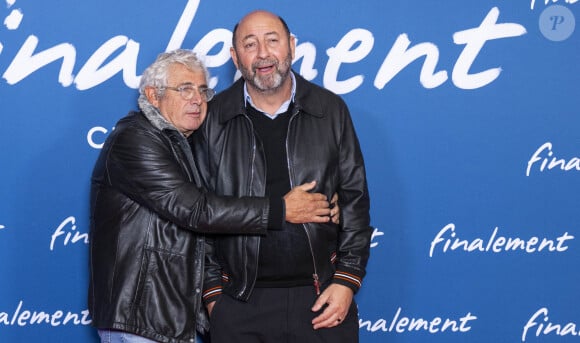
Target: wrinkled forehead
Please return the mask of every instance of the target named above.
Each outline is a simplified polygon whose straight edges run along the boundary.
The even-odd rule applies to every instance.
[[[194,84],[200,86],[206,84],[206,81],[204,71],[200,69],[193,69],[183,64],[179,63],[173,63],[168,67],[167,79],[168,83],[175,85]]]

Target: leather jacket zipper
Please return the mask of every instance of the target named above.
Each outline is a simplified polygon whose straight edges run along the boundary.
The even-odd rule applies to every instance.
[[[301,224],[304,230],[307,237],[308,244],[312,259],[314,273],[312,274],[313,280],[313,285],[316,291],[316,295],[320,295],[320,283],[316,265],[316,261],[311,237],[306,224]],[[294,119],[299,112],[296,108],[289,121],[285,143],[286,145],[286,150],[287,164],[290,182],[291,189],[295,187],[293,180],[293,176],[291,168],[290,161],[288,145],[288,139],[290,132],[290,128]]]
[[[253,185],[255,172],[254,172],[256,156],[256,141],[254,133],[254,129],[252,121],[244,112],[243,114],[251,128],[250,132],[251,132],[250,136],[252,143],[252,158],[250,175],[249,190],[248,194],[251,196],[255,196],[253,189]],[[244,279],[243,282],[244,287],[239,290],[238,295],[241,296],[245,293],[249,286],[250,291],[254,288],[256,281],[256,276],[252,279],[250,279],[247,273],[247,268],[244,268],[245,271],[243,275]],[[243,246],[246,246],[248,243],[248,236],[242,236],[243,242]],[[259,255],[260,245],[259,240],[255,247],[256,251],[256,255]],[[243,265],[246,266],[248,262],[247,261],[247,256],[245,253],[243,256],[244,261]],[[248,285],[248,280],[252,280],[252,284]]]

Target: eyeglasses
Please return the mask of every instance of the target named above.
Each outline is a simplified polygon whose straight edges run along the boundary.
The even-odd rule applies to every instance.
[[[193,98],[196,92],[198,93],[203,101],[207,102],[211,100],[215,94],[215,92],[212,88],[204,87],[198,87],[191,85],[184,85],[177,87],[171,87],[167,86],[163,87],[160,87],[160,89],[167,89],[179,92],[182,99],[189,101]]]

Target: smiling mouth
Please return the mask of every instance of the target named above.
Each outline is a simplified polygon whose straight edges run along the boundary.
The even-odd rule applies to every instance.
[[[259,62],[254,65],[254,71],[257,72],[262,73],[266,73],[270,72],[275,69],[277,64],[272,60],[264,60]]]

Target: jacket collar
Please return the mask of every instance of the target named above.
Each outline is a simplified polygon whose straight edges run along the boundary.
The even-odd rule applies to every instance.
[[[214,101],[218,104],[219,109],[219,122],[224,123],[239,115],[245,114],[244,81],[241,77],[230,87],[219,94]],[[295,77],[296,83],[296,93],[294,97],[294,112],[300,111],[304,113],[318,117],[324,117],[324,112],[322,106],[315,93],[318,93],[317,86],[308,81],[298,74],[292,71]]]
[[[294,73],[289,73],[292,81],[291,92],[290,98],[285,101],[277,110],[275,113],[267,113],[272,119],[276,118],[279,114],[287,112],[290,104],[294,102],[296,91],[296,81]],[[244,84],[244,94],[245,104],[246,108],[249,104],[259,111],[264,112],[261,109],[254,105],[253,101],[248,91],[247,86],[247,81]]]
[[[145,95],[140,95],[138,99],[138,103],[139,107],[146,118],[154,127],[162,131],[174,131],[178,133],[183,136],[173,125],[162,116],[158,109],[151,104],[147,99]]]

